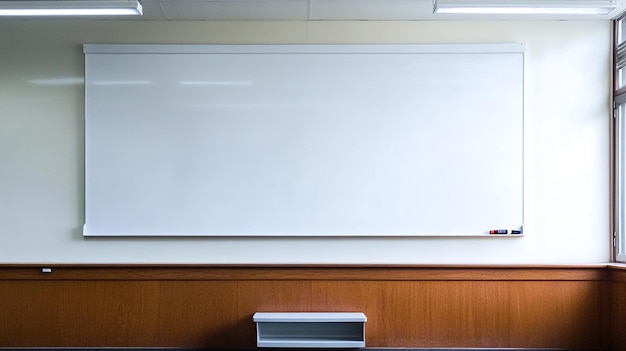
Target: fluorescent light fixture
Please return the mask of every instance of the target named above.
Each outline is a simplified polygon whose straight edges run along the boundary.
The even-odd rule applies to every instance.
[[[32,0],[10,1],[0,0],[0,16],[111,16],[134,15],[142,15],[142,6],[138,0]]]
[[[433,0],[435,14],[484,14],[489,15],[494,14],[517,15],[515,14],[540,15],[607,15],[617,7],[616,0],[499,0]]]

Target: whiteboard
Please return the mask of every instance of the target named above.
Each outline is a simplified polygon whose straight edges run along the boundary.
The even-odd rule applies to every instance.
[[[401,236],[486,235],[493,229],[520,229],[523,224],[523,106],[524,44],[454,45],[133,45],[85,44],[86,191],[84,236]]]

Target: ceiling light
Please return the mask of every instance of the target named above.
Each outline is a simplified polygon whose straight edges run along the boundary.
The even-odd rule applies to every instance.
[[[8,1],[0,0],[0,16],[95,16],[142,15],[142,6],[138,0],[52,0],[42,0],[38,1],[34,0]]]
[[[607,15],[617,7],[616,0],[513,0],[509,1],[503,0],[498,1],[494,0],[433,0],[434,8],[434,13],[439,14],[508,14],[512,15],[521,14],[540,15],[544,14],[571,15]]]

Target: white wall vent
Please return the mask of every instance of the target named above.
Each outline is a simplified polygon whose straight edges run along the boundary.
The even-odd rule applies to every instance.
[[[253,320],[256,324],[257,338],[257,347],[314,348],[365,348],[365,323],[367,319],[364,313],[342,312],[313,312],[309,313],[291,312],[258,312],[253,315]]]

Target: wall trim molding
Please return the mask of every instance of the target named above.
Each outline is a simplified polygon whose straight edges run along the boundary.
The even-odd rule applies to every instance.
[[[606,264],[572,265],[410,265],[150,265],[50,264],[0,264],[0,280],[178,280],[296,280],[350,280],[373,281],[507,281],[596,281],[609,280],[611,276],[622,276],[618,274],[611,275]]]

